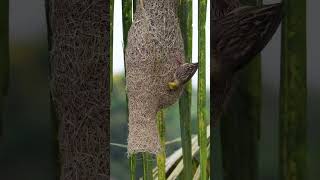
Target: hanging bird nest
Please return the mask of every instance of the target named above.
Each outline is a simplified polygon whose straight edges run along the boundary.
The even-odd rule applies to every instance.
[[[157,128],[156,115],[159,110],[175,103],[178,99],[182,92],[183,86],[171,91],[168,87],[168,83],[174,80],[174,74],[179,65],[177,61],[178,56],[181,63],[185,62],[183,42],[177,15],[177,6],[178,1],[172,0],[149,0],[142,3],[141,1],[137,6],[132,25],[129,30],[128,35],[127,47],[125,51],[126,81],[128,98],[129,116],[129,124],[128,153],[131,154],[141,152],[148,152],[156,155],[160,150],[160,142]]]

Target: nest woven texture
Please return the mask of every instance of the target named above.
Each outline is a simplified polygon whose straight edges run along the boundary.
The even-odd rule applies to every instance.
[[[102,179],[109,179],[109,130],[109,123],[108,119],[109,113],[108,81],[109,65],[108,61],[109,57],[109,43],[108,39],[109,33],[109,7],[107,2],[103,0],[73,0],[57,1],[51,0],[49,6],[50,24],[52,31],[52,48],[50,52],[50,69],[51,73],[50,88],[53,102],[57,117],[59,121],[58,129],[59,151],[61,168],[60,171],[60,179],[64,180],[77,179],[91,180]]]
[[[141,3],[137,5],[133,23],[129,30],[128,37],[128,42],[125,54],[126,70],[127,71],[126,78],[129,112],[129,124],[128,153],[131,154],[141,152],[148,152],[154,154],[160,153],[160,144],[156,119],[156,114],[160,109],[168,107],[177,101],[182,92],[183,87],[180,87],[176,90],[169,90],[168,83],[174,80],[174,73],[179,65],[176,58],[179,57],[181,62],[185,62],[183,43],[180,27],[177,15],[177,6],[178,1],[174,0],[145,0],[143,4]]]

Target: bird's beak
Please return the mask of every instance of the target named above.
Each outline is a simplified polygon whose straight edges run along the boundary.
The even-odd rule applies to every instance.
[[[174,90],[178,88],[178,86],[176,82],[175,81],[173,82],[169,82],[168,85],[170,90]]]

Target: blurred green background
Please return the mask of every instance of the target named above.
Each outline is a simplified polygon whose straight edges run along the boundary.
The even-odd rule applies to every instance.
[[[52,138],[49,104],[48,73],[48,55],[46,37],[46,27],[44,5],[44,0],[10,0],[10,54],[11,58],[9,95],[7,99],[3,125],[3,136],[0,140],[0,180],[49,180],[54,179],[54,165]],[[279,74],[280,33],[279,31],[262,54],[263,58],[263,98],[262,121],[260,149],[260,180],[277,180],[278,172],[278,108]],[[320,1],[310,0],[308,4],[308,104],[308,162],[309,180],[318,180],[320,176],[320,140],[320,120],[320,88],[319,81],[320,53],[318,49],[320,40],[320,27],[318,21]],[[112,94],[111,125],[111,142],[126,144],[127,133],[126,116],[124,106],[124,81],[121,74],[116,74],[114,80],[114,89]],[[126,149],[111,146],[111,167],[112,179],[123,180],[128,179],[128,169]],[[177,104],[166,111],[167,139],[170,140],[178,137],[180,133],[177,106]],[[166,155],[180,146],[179,142],[170,146]],[[195,119],[195,108],[193,108],[193,119]],[[219,175],[219,171],[213,171]],[[220,149],[217,144],[216,149]]]

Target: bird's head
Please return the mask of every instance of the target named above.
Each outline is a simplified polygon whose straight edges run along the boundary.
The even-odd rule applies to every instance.
[[[198,63],[185,63],[181,65],[180,65],[175,72],[174,77],[174,81],[169,82],[168,85],[170,90],[175,90],[177,89],[189,81],[195,73],[197,71],[198,67]]]

